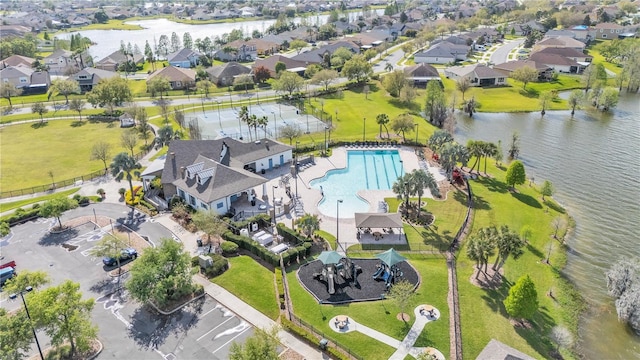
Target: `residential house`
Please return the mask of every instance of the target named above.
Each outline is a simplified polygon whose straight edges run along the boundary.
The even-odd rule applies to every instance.
[[[562,36],[556,37],[546,37],[544,38],[533,46],[532,52],[537,52],[545,48],[551,47],[556,48],[571,48],[581,52],[583,52],[586,46],[585,43],[570,37]]]
[[[239,199],[244,198],[251,200],[255,197],[254,187],[264,184],[269,180],[257,174],[290,163],[292,159],[292,147],[272,140],[264,139],[255,142],[245,143],[228,137],[223,139],[211,140],[174,140],[169,145],[168,153],[161,176],[164,194],[167,201],[176,195],[196,209],[210,210],[222,215],[233,211],[233,203]]]
[[[529,60],[544,64],[554,69],[554,71],[564,73],[573,73],[578,74],[582,73],[585,68],[590,64],[588,63],[579,63],[575,61],[564,56],[552,53],[544,52],[540,51],[530,55]]]
[[[135,64],[144,64],[144,55],[140,54],[126,55],[120,50],[117,50],[104,58],[95,63],[94,66],[97,69],[105,70],[114,72],[117,71],[120,65],[132,60],[132,57]]]
[[[595,38],[595,31],[584,25],[579,25],[581,26],[576,26],[570,29],[555,30],[550,30],[544,35],[547,37],[558,37],[563,36],[572,38],[580,41],[587,44]]]
[[[511,34],[519,36],[524,36],[528,35],[532,31],[538,31],[544,33],[545,29],[543,25],[538,22],[534,21],[530,21],[522,24],[515,24],[511,25],[505,29],[506,34]]]
[[[189,68],[197,66],[199,64],[199,60],[202,55],[198,52],[194,50],[184,48],[176,52],[167,55],[167,60],[170,65],[175,67],[184,68]]]
[[[23,94],[37,94],[46,93],[51,84],[50,74],[46,71],[36,71],[32,68],[21,65],[17,66],[10,66],[6,67],[0,71],[0,80],[3,83],[9,83],[22,90]]]
[[[525,67],[529,67],[535,69],[538,73],[538,81],[547,81],[551,79],[553,75],[553,68],[545,64],[530,60],[516,60],[494,65],[493,69],[503,72],[505,76],[509,77],[513,71]]]
[[[54,52],[43,59],[44,66],[47,66],[51,74],[57,75],[61,75],[65,73],[70,68],[77,66],[76,62],[73,58],[73,53],[67,50],[59,49]]]
[[[234,80],[237,76],[251,73],[251,69],[247,67],[236,62],[229,62],[222,65],[216,66],[211,67],[206,70],[209,75],[210,80],[214,83],[219,87],[229,86],[233,85]]]
[[[413,86],[418,87],[426,87],[426,84],[430,81],[441,81],[441,79],[437,69],[430,65],[425,63],[415,65],[406,67],[403,69],[407,79]]]
[[[188,88],[192,88],[195,84],[196,80],[196,73],[194,70],[187,68],[182,68],[171,66],[169,66],[156,71],[149,75],[147,81],[147,85],[154,77],[161,76],[167,78],[170,84],[171,90],[179,90]]]
[[[593,57],[582,52],[576,50],[572,48],[548,48],[544,48],[536,53],[551,54],[556,54],[572,60],[579,63],[583,63],[587,65],[593,61]]]
[[[13,55],[8,57],[1,61],[0,62],[0,69],[3,69],[10,66],[16,67],[17,66],[22,66],[30,68],[36,60],[32,58],[24,56],[18,55]]]
[[[465,78],[469,79],[471,86],[485,86],[506,85],[506,76],[501,72],[482,64],[472,64],[474,65],[461,66],[457,66],[446,68],[444,72],[446,77],[456,81]]]
[[[390,42],[394,41],[394,37],[387,31],[383,30],[372,30],[369,31],[352,35],[346,37],[346,39],[355,43],[359,45],[363,50],[374,47],[378,47],[386,42]]]
[[[414,56],[414,61],[418,64],[422,63],[443,64],[454,63],[458,61],[465,61],[469,52],[470,47],[466,45],[457,45],[444,41],[446,42],[439,42],[423,52],[416,53]]]
[[[329,53],[329,58],[338,48],[345,48],[355,54],[360,53],[360,46],[351,41],[339,40],[315,49],[295,55],[290,59],[298,61],[304,62],[305,66],[313,64],[322,64],[325,54]]]
[[[605,40],[618,39],[619,35],[626,32],[624,27],[615,23],[599,23],[594,27],[595,31],[595,39]]]
[[[503,360],[534,360],[534,357],[529,356],[494,339],[491,339],[490,341],[476,358],[476,360],[495,360],[499,359]]]
[[[0,25],[0,37],[4,38],[13,37],[23,37],[27,34],[31,32],[31,28],[25,26],[19,25],[6,25],[2,24],[4,25]],[[4,20],[4,15],[3,18]]]
[[[264,59],[258,59],[251,68],[255,70],[257,67],[263,66],[269,70],[272,77],[276,76],[275,68],[277,63],[281,62],[285,64],[286,69],[292,69],[297,68],[306,67],[305,62],[300,61],[278,54],[279,55],[274,55]]]
[[[101,80],[109,79],[115,77],[119,77],[119,74],[114,71],[105,70],[101,69],[88,67],[82,70],[71,76],[74,80],[78,82],[81,92],[87,92],[92,90],[94,86],[98,84]]]

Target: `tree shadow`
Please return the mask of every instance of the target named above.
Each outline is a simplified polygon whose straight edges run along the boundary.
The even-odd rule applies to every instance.
[[[144,305],[135,310],[130,319],[131,325],[128,330],[128,336],[134,340],[136,344],[142,348],[159,348],[171,335],[175,338],[181,338],[184,333],[196,325],[200,320],[199,315],[202,311],[203,304],[206,300],[206,296],[194,301],[172,314],[168,315],[159,314],[155,309],[148,305]]]
[[[500,313],[503,317],[509,317],[504,307],[503,300],[507,297],[509,289],[512,284],[508,279],[508,278],[503,275],[501,277],[502,282],[499,287],[494,289],[488,288],[482,288],[486,292],[481,297],[487,304],[492,311],[496,313]]]
[[[76,120],[74,121],[70,124],[70,126],[75,128],[76,127],[81,127],[85,125],[87,123],[79,120]]]
[[[478,177],[475,181],[487,188],[490,192],[506,193],[510,190],[507,184],[494,178],[488,177]]]
[[[563,214],[567,211],[565,209],[560,206],[555,202],[551,200],[547,199],[545,199],[543,203],[549,208],[559,213]]]
[[[536,247],[532,246],[530,243],[526,245],[528,251],[529,251],[534,255],[537,257],[542,258],[544,257],[544,254],[539,250]]]
[[[48,121],[39,121],[41,122],[36,122],[32,124],[31,123],[31,127],[34,129],[37,129],[42,128],[48,126]]]
[[[44,246],[59,246],[75,238],[80,234],[77,228],[73,228],[60,233],[46,233],[38,242],[39,245]]]
[[[524,89],[520,88],[522,89],[519,89],[519,94],[525,97],[530,98],[538,98],[540,92],[536,89],[532,88],[528,88]]]
[[[388,100],[388,103],[396,108],[406,110],[413,112],[418,113],[421,111],[420,106],[417,102],[413,101],[412,102],[407,104],[408,103],[403,102],[396,98],[395,98]]]
[[[512,192],[512,196],[523,203],[534,208],[537,208],[542,209],[543,207],[541,203],[533,197],[529,195],[523,194],[519,192]]]
[[[529,328],[518,326],[515,327],[516,333],[528,342],[532,348],[534,348],[536,352],[545,358],[549,358],[551,354],[554,350],[550,342],[546,341],[546,336],[540,336],[541,334],[545,335],[550,333],[551,330],[556,324],[552,317],[548,313],[548,309],[545,307],[540,307],[534,316],[535,320],[530,321],[531,327]]]
[[[446,251],[450,246],[453,241],[453,237],[449,231],[445,230],[442,234],[438,233],[437,227],[432,225],[426,228],[422,231],[419,232],[423,240],[423,244],[434,247],[436,249],[441,252]]]

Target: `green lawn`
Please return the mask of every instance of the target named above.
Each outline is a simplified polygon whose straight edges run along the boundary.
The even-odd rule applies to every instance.
[[[2,177],[0,181],[0,186],[3,191],[13,190],[51,183],[49,171],[53,172],[55,182],[69,179],[103,169],[105,165],[100,161],[90,161],[91,148],[96,141],[104,141],[112,145],[112,157],[124,150],[121,146],[120,141],[121,134],[124,130],[114,123],[92,123],[85,121],[79,122],[68,120],[47,121],[42,127],[39,123],[21,124],[0,128],[0,135],[2,139],[0,145]]]
[[[56,193],[17,201],[0,204],[0,213],[23,207],[23,206],[45,201],[64,196],[69,196],[75,193],[81,189],[79,188],[71,189]]]
[[[343,334],[337,334],[330,328],[329,319],[337,315],[346,315],[358,322],[400,340],[404,338],[408,331],[411,324],[415,318],[411,315],[411,321],[406,325],[395,317],[400,311],[394,303],[389,300],[355,303],[344,305],[321,305],[301,286],[296,277],[296,267],[288,270],[287,277],[295,314],[310,324],[327,337],[337,341],[354,353],[367,359],[388,359],[395,349],[358,332]],[[438,308],[442,314],[440,320],[427,324],[414,346],[432,346],[438,348],[448,359],[449,351],[449,330],[447,298],[447,272],[445,262],[440,258],[431,258],[419,255],[409,256],[410,262],[421,275],[422,281],[413,299],[407,309],[411,309],[420,304],[431,304]]]
[[[491,225],[507,225],[514,231],[519,232],[523,226],[528,225],[534,230],[522,257],[517,260],[510,259],[506,262],[503,287],[496,290],[485,290],[472,285],[469,281],[476,263],[467,258],[465,245],[461,250],[458,259],[458,277],[464,352],[466,357],[475,358],[490,339],[494,338],[535,357],[549,358],[549,351],[554,347],[542,335],[547,335],[552,327],[560,323],[575,331],[577,330],[577,316],[576,311],[581,305],[572,298],[573,292],[565,281],[558,274],[565,261],[564,250],[556,240],[552,239],[553,230],[550,225],[555,217],[567,217],[563,210],[548,197],[543,204],[540,194],[527,184],[517,186],[518,193],[511,193],[503,182],[505,171],[497,168],[492,163],[488,170],[495,179],[483,178],[470,182],[474,193],[474,218],[472,234],[480,228]],[[536,285],[540,307],[531,329],[516,328],[510,323],[502,302],[508,293],[508,289],[520,276],[529,274]],[[550,244],[552,244],[551,266],[544,263]],[[553,290],[556,301],[545,295],[549,290]]]
[[[511,79],[507,79],[509,86],[490,88],[485,88],[473,87],[465,93],[465,100],[474,97],[477,103],[476,110],[482,112],[524,112],[539,111],[541,109],[538,98],[539,94],[543,91],[554,90],[561,91],[582,88],[579,76],[569,75],[559,75],[557,81],[541,83],[528,83],[526,89],[523,89],[522,83]],[[455,91],[457,97],[459,106],[462,104],[462,97],[460,92],[456,90],[456,84],[454,80],[448,79],[443,79],[443,83],[449,100]],[[568,103],[564,100],[558,99],[551,104],[549,110],[555,110],[568,109]]]
[[[274,273],[270,271],[256,262],[251,257],[245,256],[238,256],[229,259],[230,267],[226,272],[211,281],[223,287],[251,306],[255,308],[273,320],[277,319],[279,315],[279,309],[275,289]]]

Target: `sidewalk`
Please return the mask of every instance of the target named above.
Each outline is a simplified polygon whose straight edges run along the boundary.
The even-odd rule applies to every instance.
[[[230,310],[239,315],[254,326],[266,330],[278,325],[277,323],[244,302],[223,288],[196,274],[193,279],[197,283],[202,285],[206,293],[211,296],[218,302]],[[320,351],[310,346],[284,330],[279,330],[278,335],[281,343],[285,346],[293,350],[301,355],[307,360],[311,360],[330,359]]]

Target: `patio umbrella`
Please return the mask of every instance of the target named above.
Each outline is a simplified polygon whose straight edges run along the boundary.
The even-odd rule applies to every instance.
[[[323,264],[327,265],[328,264],[336,264],[340,262],[340,261],[344,256],[335,251],[324,251],[318,256],[318,260],[320,260]]]
[[[406,260],[406,258],[402,256],[392,248],[382,253],[375,255],[375,257],[379,259],[383,262],[390,267],[398,263],[402,262]]]

